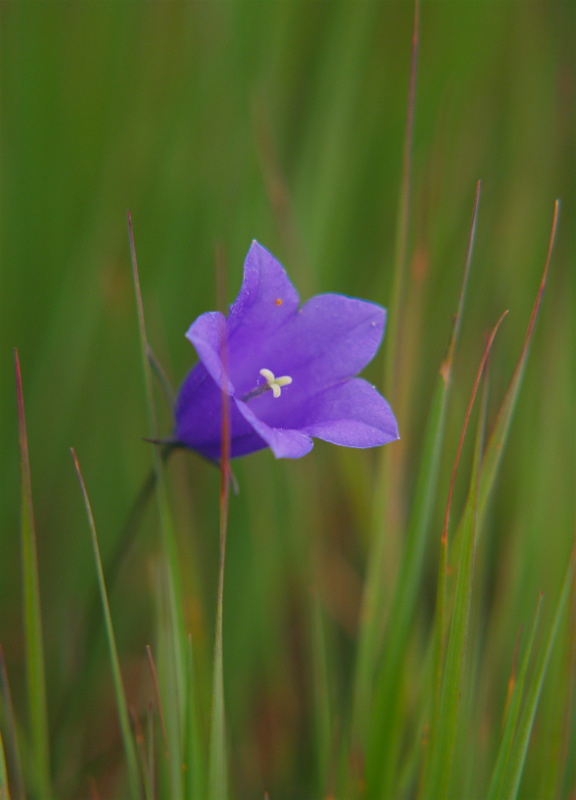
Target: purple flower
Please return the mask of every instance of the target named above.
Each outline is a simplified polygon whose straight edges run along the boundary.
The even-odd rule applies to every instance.
[[[198,317],[186,334],[198,353],[200,361],[184,380],[176,402],[174,442],[197,451],[211,460],[219,459],[221,452],[222,391],[229,395],[231,457],[242,456],[269,446],[276,457],[298,458],[312,450],[314,437],[345,446],[364,448],[385,444],[398,438],[397,424],[389,405],[372,385],[355,376],[374,356],[382,339],[385,321],[385,309],[372,303],[336,294],[316,295],[300,308],[298,295],[282,266],[266,249],[254,240],[246,257],[242,287],[226,318],[220,312],[207,312]]]

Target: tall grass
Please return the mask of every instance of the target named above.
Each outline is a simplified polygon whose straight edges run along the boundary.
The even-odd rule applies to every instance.
[[[569,5],[541,1],[528,4],[362,3],[6,5],[1,29],[3,147],[0,441],[5,457],[0,499],[0,798],[295,799],[571,798],[576,791],[574,585],[573,555],[576,512],[576,408],[573,137],[576,19]],[[282,260],[303,299],[315,292],[340,291],[388,306],[388,331],[381,354],[365,373],[392,401],[403,438],[380,451],[357,451],[320,444],[303,460],[278,462],[266,451],[229,464],[224,448],[221,473],[191,453],[168,453],[145,441],[171,432],[171,394],[195,359],[182,334],[197,315],[235,297],[245,250],[255,236]],[[16,385],[9,349],[18,346]],[[509,313],[495,336],[487,336],[506,309]]]

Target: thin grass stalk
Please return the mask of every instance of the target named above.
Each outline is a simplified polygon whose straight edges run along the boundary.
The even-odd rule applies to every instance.
[[[230,399],[224,385],[221,394],[222,411],[221,426],[221,453],[219,507],[219,561],[214,656],[211,730],[209,762],[209,800],[226,800],[228,790],[227,785],[227,769],[223,667],[223,610],[225,569],[229,503],[230,471]],[[221,290],[220,294],[224,295],[224,266],[222,250],[218,249],[216,255],[216,271]],[[228,350],[225,336],[221,354],[225,374],[228,375]]]
[[[494,482],[505,445],[525,367],[530,343],[545,287],[556,235],[559,210],[559,204],[556,200],[546,263],[535,302],[531,315],[521,354],[513,374],[512,379],[500,408],[483,456],[479,481],[477,507],[478,525],[481,525],[489,494]],[[436,660],[435,697],[432,718],[431,728],[435,728],[437,723],[439,691],[440,692],[447,613],[446,605],[448,570],[448,542],[443,533],[441,540],[439,579],[437,597],[436,629],[435,634]],[[455,543],[461,542],[464,524],[464,515],[454,537]],[[424,779],[428,773],[430,753],[427,753]]]
[[[361,621],[354,681],[352,716],[352,756],[355,761],[364,749],[370,706],[375,663],[382,626],[382,616],[377,613],[382,604],[382,566],[386,545],[385,502],[388,492],[380,490],[382,486],[387,487],[390,455],[387,447],[383,452],[378,471],[373,509],[372,541],[368,559],[368,572],[362,600]],[[400,185],[399,210],[397,223],[392,300],[389,306],[386,337],[387,357],[387,369],[385,379],[385,389],[388,394],[393,391],[398,345],[399,318],[404,290],[407,262],[412,176],[412,159],[419,39],[420,2],[415,0],[409,90],[403,160],[403,167]]]
[[[207,762],[207,755],[201,730],[196,692],[191,690],[188,696],[188,706],[186,716],[186,722],[184,744],[185,761],[186,767],[184,797],[188,800],[202,800],[206,795],[205,766]],[[187,642],[188,670],[187,674],[188,684],[193,688],[196,684],[196,678],[192,637],[189,633]]]
[[[481,418],[474,456],[470,493],[465,507],[464,520],[465,545],[462,552],[462,560],[458,569],[453,612],[449,630],[445,658],[442,657],[445,625],[443,617],[439,617],[436,633],[439,648],[437,652],[436,681],[437,698],[435,702],[430,733],[430,745],[423,787],[423,797],[443,798],[447,795],[456,736],[456,729],[467,640],[476,542],[478,494],[483,436],[483,418]],[[476,377],[467,409],[452,473],[441,541],[442,555],[440,570],[447,575],[447,557],[449,525],[456,477],[465,438],[475,398],[496,334],[507,312],[503,312],[489,337]],[[442,605],[439,610],[443,616],[446,612],[446,576],[440,578],[440,590],[442,594]]]
[[[394,771],[401,740],[394,723],[400,710],[402,666],[417,601],[426,544],[437,487],[440,456],[443,444],[446,414],[450,392],[452,367],[460,330],[476,234],[481,185],[478,180],[476,191],[463,276],[457,310],[453,323],[451,336],[446,355],[441,365],[432,400],[407,531],[400,571],[394,590],[386,635],[386,644],[378,677],[375,706],[377,710],[374,716],[377,722],[372,738],[373,745],[370,762],[378,773],[368,781],[385,798],[394,793]]]
[[[13,781],[12,786],[14,790],[13,794],[16,800],[25,800],[25,795],[24,784],[19,745],[12,697],[6,667],[2,645],[0,643],[0,686],[4,703],[2,720],[6,729],[10,746],[9,754]]]
[[[543,595],[540,594],[529,638],[521,667],[517,677],[512,676],[513,687],[507,699],[505,716],[500,745],[497,756],[488,793],[487,800],[496,800],[500,795],[510,759],[516,729],[522,701],[524,700],[524,688],[529,665],[531,661],[536,633],[540,619]]]
[[[438,704],[437,728],[431,730],[431,756],[438,752],[438,773],[432,767],[432,775],[437,775],[437,783],[432,785],[430,796],[441,798],[447,797],[450,783],[456,740],[468,639],[477,536],[477,491],[482,454],[486,407],[485,394],[483,407],[480,413],[470,484],[472,488],[466,512],[466,520],[463,553],[457,568],[457,580],[450,628],[443,668],[442,686]]]
[[[225,563],[226,525],[221,522],[220,535],[220,552],[216,617],[212,703],[209,775],[209,794],[210,800],[226,800],[227,794],[227,769],[223,672],[223,602]]]
[[[71,680],[66,688],[60,703],[60,708],[56,716],[55,728],[60,729],[68,722],[72,713],[77,712],[81,704],[81,698],[87,674],[95,662],[93,654],[99,643],[100,619],[100,598],[98,587],[95,586],[88,601],[83,632],[85,644],[78,656],[77,666],[78,674],[75,680]],[[157,475],[153,465],[134,500],[121,532],[111,551],[105,558],[104,570],[109,593],[112,594],[123,563],[138,534],[143,515],[157,483]],[[165,463],[174,449],[170,444],[160,448],[160,457]]]
[[[128,778],[131,799],[140,800],[141,796],[141,787],[138,764],[138,757],[130,723],[125,693],[112,622],[94,518],[91,505],[81,470],[75,451],[71,447],[71,452],[82,493],[89,525],[103,612],[115,692],[121,732],[127,764]]]
[[[560,202],[556,199],[554,207],[553,219],[546,260],[537,295],[531,314],[520,357],[517,363],[503,402],[500,408],[488,442],[484,456],[479,492],[479,514],[482,519],[496,476],[503,452],[513,413],[520,388],[526,365],[529,349],[545,288],[557,233],[560,207]]]
[[[173,674],[167,677],[166,685],[170,688],[172,697],[170,705],[174,712],[170,714],[173,759],[172,760],[172,792],[176,795],[182,794],[182,773],[180,768],[183,734],[183,710],[186,706],[186,700],[188,688],[185,683],[186,666],[185,649],[186,638],[177,547],[165,480],[161,454],[158,448],[152,447],[153,466],[156,476],[156,490],[162,535],[163,548],[167,561],[169,576],[167,583],[170,625],[172,634],[170,638],[171,658],[167,661]],[[134,287],[138,318],[142,365],[147,405],[148,424],[152,439],[158,438],[155,404],[151,368],[151,351],[148,343],[131,216],[128,211],[128,227]]]
[[[49,800],[52,796],[49,761],[50,756],[45,674],[45,667],[37,552],[27,433],[21,372],[18,352],[15,348],[14,353],[15,362],[20,458],[21,501],[21,530],[23,585],[24,625],[26,656],[26,682],[28,698],[30,726],[35,768],[33,773],[36,781],[38,794],[41,800]]]
[[[561,591],[547,638],[538,660],[534,676],[527,690],[527,696],[519,722],[515,741],[510,754],[506,770],[499,793],[497,794],[498,800],[513,800],[517,797],[538,703],[547,668],[558,631],[570,594],[573,578],[573,561],[569,559]]]

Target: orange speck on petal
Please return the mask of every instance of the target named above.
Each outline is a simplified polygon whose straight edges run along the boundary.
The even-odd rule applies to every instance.
[[[275,302],[277,306],[278,306],[282,305],[283,301],[281,298],[277,298]]]

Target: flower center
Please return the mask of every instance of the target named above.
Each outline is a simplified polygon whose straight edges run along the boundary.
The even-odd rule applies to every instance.
[[[262,394],[268,390],[272,390],[274,399],[280,397],[282,388],[292,383],[292,377],[286,376],[275,377],[272,371],[266,368],[263,368],[259,371],[266,382],[260,386],[256,387],[241,398],[244,403],[251,399]]]

